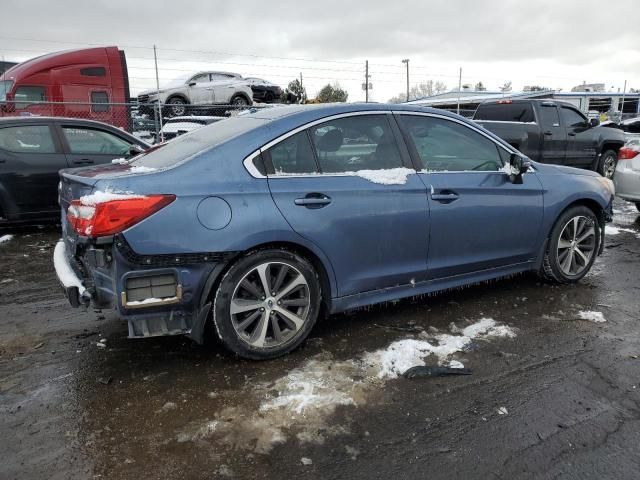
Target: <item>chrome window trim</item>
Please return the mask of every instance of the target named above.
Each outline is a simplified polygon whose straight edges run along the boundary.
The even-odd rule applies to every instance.
[[[268,177],[260,173],[255,167],[252,162],[255,157],[276,144],[300,132],[319,124],[329,121],[342,118],[346,118],[354,116],[371,115],[387,115],[393,112],[389,110],[377,110],[371,111],[350,112],[333,115],[312,121],[283,134],[259,148],[244,159],[243,163],[246,169],[252,177],[264,179],[265,178],[273,179],[282,178],[310,178],[337,176],[350,176],[342,174],[326,174],[322,173],[294,175],[273,175]]]

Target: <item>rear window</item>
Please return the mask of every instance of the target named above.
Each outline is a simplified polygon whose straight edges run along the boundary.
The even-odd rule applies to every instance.
[[[524,102],[519,103],[497,103],[483,104],[479,106],[474,117],[475,120],[486,120],[512,122],[523,122],[527,123],[535,121],[532,104]]]
[[[243,117],[232,117],[198,129],[188,134],[181,136],[157,149],[153,148],[148,152],[137,156],[133,158],[131,164],[161,169],[169,168],[183,162],[191,156],[214,147],[264,124],[264,121],[253,118]]]

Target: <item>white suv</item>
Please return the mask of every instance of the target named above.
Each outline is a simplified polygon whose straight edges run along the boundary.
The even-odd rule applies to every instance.
[[[200,109],[210,105],[233,105],[239,107],[252,105],[252,90],[247,81],[240,74],[214,71],[216,72],[201,72],[174,80],[159,90],[148,90],[140,93],[138,99],[140,113],[153,113],[153,103],[160,102],[165,106],[165,114],[169,116],[181,116],[186,114],[190,104]]]

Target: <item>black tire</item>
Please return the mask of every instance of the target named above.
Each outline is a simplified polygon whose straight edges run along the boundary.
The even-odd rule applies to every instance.
[[[607,178],[612,179],[615,173],[617,162],[617,152],[613,150],[605,150],[601,155],[598,165],[597,172],[603,176]]]
[[[640,202],[636,202],[635,205],[638,211],[640,212]]]
[[[230,101],[230,104],[241,109],[241,108],[250,106],[252,102],[243,95],[237,94],[232,97]]]
[[[597,256],[601,240],[601,231],[597,216],[592,210],[584,206],[575,206],[564,211],[556,221],[550,235],[540,274],[546,280],[562,284],[577,282],[589,272]],[[584,227],[588,229],[593,228],[593,237],[589,236],[583,243],[570,246],[560,246],[563,251],[559,253],[559,243],[563,234],[563,244],[574,243],[566,239],[567,233],[571,234],[571,226],[570,224],[576,217],[580,226],[581,219],[585,219]],[[590,255],[587,262],[582,265],[583,257],[574,254],[574,249],[582,251],[587,245],[590,249]],[[576,258],[576,272],[571,272],[574,260],[569,260],[569,272],[564,269],[563,264],[567,259],[566,254]],[[578,226],[578,239],[582,234],[586,234],[588,230],[581,230]],[[576,249],[576,245],[582,247]],[[570,229],[565,232],[565,228]]]
[[[188,112],[188,108],[189,102],[181,97],[172,97],[167,100],[165,107],[165,115],[168,117],[185,116]]]
[[[252,252],[238,260],[225,274],[214,296],[213,321],[218,335],[225,347],[243,358],[258,360],[272,359],[288,353],[298,347],[306,338],[314,326],[320,310],[322,294],[319,277],[311,263],[299,255],[283,249],[266,249]],[[260,292],[264,292],[259,278],[254,276],[265,265],[269,266],[264,270],[270,286],[283,293],[301,274],[306,284],[293,288],[288,295],[298,295],[297,298],[286,300],[287,296],[282,297],[282,302],[293,302],[304,303],[308,297],[308,305],[289,307],[277,302],[278,307],[274,305],[278,298],[278,291],[270,292],[269,297],[263,296],[254,300],[240,297],[249,295],[251,290],[245,288],[243,283],[246,279],[254,288],[258,287]],[[262,301],[262,309],[253,308],[249,311],[233,314],[231,310],[232,300],[240,300],[251,304]],[[295,326],[279,313],[286,308],[298,309],[294,316],[304,319],[300,327]],[[290,276],[285,277],[278,283],[277,275],[281,266],[287,268]],[[251,343],[252,338],[261,336],[260,331],[264,332],[262,336],[263,346],[257,346]],[[249,317],[257,313],[260,317],[250,322]],[[243,329],[242,325],[248,321],[248,325]],[[272,299],[271,306],[266,305]],[[267,323],[263,330],[259,328]]]
[[[265,96],[265,101],[266,103],[273,102],[275,98],[274,93],[269,91],[268,91]]]

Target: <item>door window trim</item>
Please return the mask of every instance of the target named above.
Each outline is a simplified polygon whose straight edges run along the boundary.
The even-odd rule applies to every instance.
[[[14,151],[0,148],[0,151],[3,151],[13,155],[21,155],[25,154],[32,155],[53,155],[64,154],[64,149],[59,139],[56,131],[54,125],[48,122],[44,122],[42,123],[27,123],[23,124],[15,123],[9,123],[0,127],[3,129],[10,128],[33,127],[45,127],[49,130],[54,148],[54,152],[38,152]]]
[[[440,115],[436,113],[432,113],[407,111],[397,111],[393,114],[399,116],[406,115],[419,116],[442,119],[462,125],[470,130],[480,134],[489,140],[495,145],[497,149],[501,148],[509,154],[521,154],[512,147],[504,145],[496,140],[485,132],[480,129],[461,120],[444,115]],[[402,132],[410,152],[416,171],[423,174],[467,174],[471,173],[476,174],[505,174],[505,172],[500,170],[492,171],[476,171],[472,170],[450,171],[427,171],[423,169],[418,169],[418,165],[422,165],[420,159],[416,157],[417,153],[415,150],[415,146],[411,140],[402,123],[398,121],[398,125]],[[499,151],[496,152],[501,161],[503,161]]]

